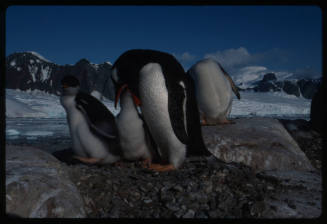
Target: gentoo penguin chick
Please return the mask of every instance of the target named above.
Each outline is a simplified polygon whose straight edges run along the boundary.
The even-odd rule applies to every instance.
[[[236,86],[231,78],[228,74],[218,62],[212,59],[205,59],[198,62],[189,69],[187,73],[194,79],[196,91],[196,95],[201,117],[201,124],[205,125],[228,124],[232,122],[227,119],[231,111],[232,103],[232,91],[234,92],[238,99],[240,99],[240,95]]]
[[[150,165],[153,158],[157,159],[158,154],[157,154],[147,128],[138,111],[134,103],[132,95],[130,91],[126,86],[121,89],[120,98],[120,112],[116,117],[116,121],[120,142],[121,149],[123,158],[132,161],[139,160],[143,160],[145,165]]]
[[[161,164],[151,164],[150,169],[161,171],[166,171],[176,169],[180,167],[185,159],[187,152],[203,155],[211,155],[203,143],[199,116],[194,89],[194,84],[192,78],[186,74],[183,68],[177,60],[171,55],[163,52],[151,50],[129,50],[120,56],[114,64],[112,68],[112,79],[115,85],[116,91],[116,103],[120,97],[121,88],[127,86],[131,93],[136,105],[139,105],[145,122],[158,148],[161,158]]]
[[[113,163],[120,159],[119,152],[119,138],[114,116],[111,113],[103,104],[94,97],[81,91],[79,82],[77,78],[68,74],[61,81],[63,92],[60,101],[67,114],[67,119],[72,140],[72,147],[75,158],[85,163],[92,163],[102,164]]]

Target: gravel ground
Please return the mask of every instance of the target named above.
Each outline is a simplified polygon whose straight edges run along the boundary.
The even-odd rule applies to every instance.
[[[84,200],[88,217],[93,218],[216,218],[255,218],[266,217],[270,211],[275,210],[274,206],[267,207],[265,200],[271,198],[275,198],[278,193],[296,190],[293,186],[282,185],[278,179],[255,173],[250,167],[235,163],[227,164],[212,157],[188,157],[182,166],[178,171],[156,172],[142,168],[140,162],[121,162],[119,166],[109,165],[102,166],[81,164],[73,160],[67,161],[71,178],[79,190]],[[311,131],[306,120],[281,120],[285,127],[297,142],[317,170],[321,169],[322,139],[318,133]],[[45,140],[34,146],[42,148],[56,145],[57,147],[66,148],[69,141],[55,143]],[[295,205],[290,199],[285,202],[289,208],[294,209]],[[63,150],[61,153],[70,153],[70,150]],[[60,152],[56,157],[60,158]]]

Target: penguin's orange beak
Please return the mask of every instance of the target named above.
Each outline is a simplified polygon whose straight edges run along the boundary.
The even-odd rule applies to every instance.
[[[62,88],[65,88],[63,89],[70,87],[66,84],[64,84],[63,83]]]
[[[121,94],[126,87],[129,91],[127,84],[125,84],[121,86],[118,90],[116,94],[115,101],[115,108],[117,108],[117,104]],[[132,97],[134,102],[136,106],[140,106],[141,104],[141,102],[139,98],[131,92]]]
[[[115,108],[117,108],[117,104],[121,94],[122,93],[124,89],[128,87],[127,84],[125,84],[121,86],[116,93],[115,102]]]

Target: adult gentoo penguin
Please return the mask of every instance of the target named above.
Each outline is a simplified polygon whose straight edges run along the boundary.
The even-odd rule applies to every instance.
[[[72,140],[72,148],[76,158],[85,163],[95,163],[100,164],[113,163],[120,159],[119,152],[119,139],[114,117],[108,109],[99,101],[94,97],[81,91],[79,81],[77,78],[71,75],[66,75],[61,81],[63,92],[60,101],[67,114],[67,119]]]
[[[132,94],[125,84],[121,89],[120,98],[120,112],[116,117],[116,121],[120,142],[122,157],[130,161],[140,160],[144,160],[144,165],[149,165],[153,159],[156,160],[158,159],[158,155],[155,144],[151,138],[148,129],[145,124],[134,103]]]
[[[167,53],[153,50],[129,50],[121,55],[114,64],[112,68],[112,79],[116,87],[116,103],[120,96],[121,89],[126,85],[129,89],[136,105],[140,106],[141,111],[145,122],[158,148],[162,162],[161,164],[151,164],[150,168],[159,171],[164,171],[176,169],[182,165],[187,153],[210,155],[203,142],[198,110],[195,96],[193,79],[185,73],[183,68],[173,56]]]
[[[195,82],[196,94],[203,126],[204,125],[208,125],[225,124],[231,123],[227,118],[231,111],[232,103],[232,91],[234,92],[238,99],[240,99],[240,95],[236,86],[231,78],[228,74],[218,62],[212,59],[203,59],[195,64],[189,69],[187,73],[193,78]]]

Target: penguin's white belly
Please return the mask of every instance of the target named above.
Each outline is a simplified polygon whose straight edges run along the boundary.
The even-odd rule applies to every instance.
[[[168,94],[163,73],[160,65],[156,63],[149,63],[142,68],[140,72],[140,78],[139,91],[141,102],[141,109],[145,120],[154,139],[158,146],[162,157],[167,160],[177,168],[181,165],[185,158],[186,154],[186,147],[176,136],[173,129],[170,118],[168,108]]]
[[[106,164],[106,162],[110,163],[118,159],[109,153],[109,148],[108,144],[100,139],[99,137],[92,133],[86,120],[82,112],[77,109],[75,105],[75,97],[62,97],[61,101],[63,105],[66,110],[67,115],[67,119],[72,140],[72,147],[75,154],[82,157],[89,157],[103,159]]]
[[[143,125],[143,121],[138,117],[136,109],[135,111],[126,113],[121,111],[116,120],[122,153],[125,159],[130,160],[146,159],[150,157],[150,152],[147,145]]]
[[[200,111],[207,117],[215,119],[222,119],[229,115],[231,107],[232,97],[232,90],[229,81],[225,76],[220,68],[216,63],[210,61],[208,62],[202,62],[201,64],[197,64],[191,71],[190,75],[194,78],[196,86],[196,93]]]

